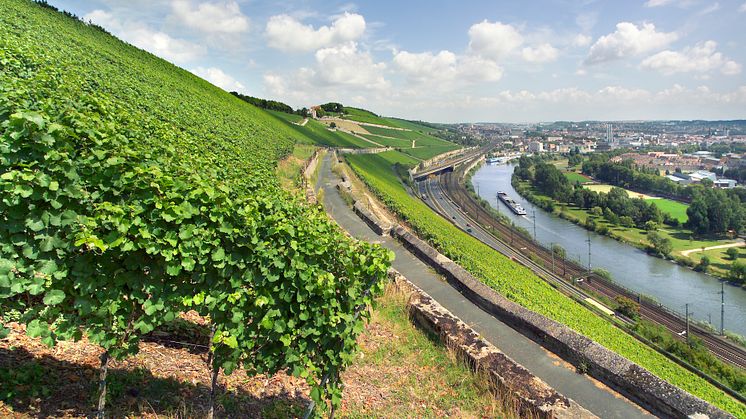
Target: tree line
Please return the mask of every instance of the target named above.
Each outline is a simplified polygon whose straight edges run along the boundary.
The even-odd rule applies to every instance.
[[[746,212],[743,205],[746,200],[746,190],[742,188],[728,189],[715,189],[706,184],[699,184],[681,185],[657,174],[654,170],[636,167],[631,159],[618,163],[608,162],[608,155],[602,154],[597,154],[584,161],[582,167],[583,173],[601,181],[622,187],[640,190],[650,193],[658,193],[682,200],[691,202],[687,212],[688,220],[685,226],[700,234],[724,234],[730,232],[738,232],[743,228]]]
[[[246,95],[233,91],[232,90],[231,94],[244,101],[262,109],[268,110],[272,110],[290,114],[297,114],[305,117],[308,113],[307,108],[295,110],[290,106],[282,102],[254,97]]]

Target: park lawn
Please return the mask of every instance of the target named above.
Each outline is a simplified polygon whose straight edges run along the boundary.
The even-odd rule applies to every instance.
[[[563,172],[564,176],[567,178],[570,183],[574,185],[574,184],[578,183],[582,184],[592,182],[592,180],[583,175],[576,172]]]
[[[689,219],[686,212],[689,206],[686,204],[668,199],[664,198],[657,198],[653,199],[644,199],[648,202],[653,202],[661,211],[667,213],[676,219],[678,219],[681,224],[685,223]]]
[[[612,233],[611,237],[638,247],[643,248],[648,247],[650,243],[647,239],[647,231],[634,227],[629,228],[611,224],[605,218],[592,215],[586,210],[580,208],[574,205],[564,205],[557,203],[554,213],[558,215],[563,211],[566,219],[573,220],[579,220],[579,224],[584,224],[589,216],[598,224],[607,226]],[[663,236],[670,239],[672,244],[672,254],[684,250],[695,249],[703,247],[708,247],[730,243],[733,241],[709,237],[705,238],[695,238],[691,230],[680,227],[677,228],[665,225],[657,231]],[[532,187],[532,193],[537,197],[548,199],[550,198],[540,193]]]
[[[699,251],[689,254],[688,258],[698,264],[702,256],[705,255],[710,259],[710,269],[711,273],[721,274],[726,277],[734,261],[726,254],[728,249],[713,249],[711,250],[706,250],[705,252]],[[742,263],[746,261],[746,248],[742,247],[738,247],[739,254],[738,259]]]
[[[615,187],[614,185],[604,184],[594,184],[590,185],[584,185],[583,187],[590,190],[600,193],[609,193],[610,190]],[[647,200],[650,199],[662,199],[657,197],[650,195],[629,190],[625,188],[617,187],[626,191],[629,197],[634,198],[639,198]]]

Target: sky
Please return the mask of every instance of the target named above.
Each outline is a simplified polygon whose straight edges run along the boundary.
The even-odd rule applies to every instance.
[[[746,119],[746,1],[657,0],[593,1],[548,0],[540,1],[451,1],[437,0],[348,2],[305,0],[268,1],[252,0],[50,0],[52,4],[102,26],[121,39],[161,57],[229,91],[283,101],[296,108],[333,101],[370,110],[382,115],[437,122],[532,122],[564,120],[737,119]]]

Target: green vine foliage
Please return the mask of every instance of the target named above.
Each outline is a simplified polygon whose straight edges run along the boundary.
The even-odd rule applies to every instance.
[[[288,152],[294,139],[284,134],[282,125],[256,125],[264,114],[209,86],[200,89],[230,103],[207,117],[196,112],[205,105],[189,103],[189,98],[137,79],[138,70],[122,75],[97,63],[88,51],[60,41],[71,55],[47,53],[43,48],[72,33],[91,48],[105,46],[103,53],[114,51],[145,71],[154,66],[163,82],[199,80],[80,22],[23,1],[0,0],[0,280],[0,314],[12,310],[20,314],[29,334],[52,346],[58,340],[88,338],[118,359],[137,352],[140,338],[189,308],[209,317],[214,325],[215,364],[230,373],[240,365],[252,374],[286,370],[309,381],[315,402],[340,403],[339,373],[351,362],[366,314],[365,309],[381,291],[392,256],[382,248],[348,238],[326,218],[324,212],[279,189],[273,175],[277,158]],[[224,122],[231,129],[242,129],[243,143],[234,133],[214,128]],[[275,136],[273,143],[257,138],[257,132]],[[328,378],[323,388],[319,384],[323,375]]]

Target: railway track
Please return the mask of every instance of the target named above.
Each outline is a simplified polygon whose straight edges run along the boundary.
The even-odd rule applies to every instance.
[[[425,193],[431,196],[429,204],[435,210],[453,222],[454,211],[460,211],[472,222],[496,234],[488,234],[493,240],[478,238],[507,256],[530,268],[538,275],[566,293],[582,299],[589,296],[582,290],[586,290],[614,299],[620,295],[640,303],[640,316],[644,319],[663,326],[680,339],[685,339],[682,335],[686,330],[686,320],[657,303],[644,298],[594,273],[589,274],[586,268],[572,261],[554,258],[554,271],[546,266],[552,266],[552,252],[548,249],[521,234],[512,227],[498,221],[472,197],[460,182],[461,174],[458,170],[419,183],[425,183]],[[746,352],[743,348],[721,338],[690,322],[689,328],[691,336],[696,337],[717,357],[735,366],[746,369]],[[442,194],[442,201],[438,201],[438,193]],[[450,202],[454,207],[448,208],[446,202]]]

